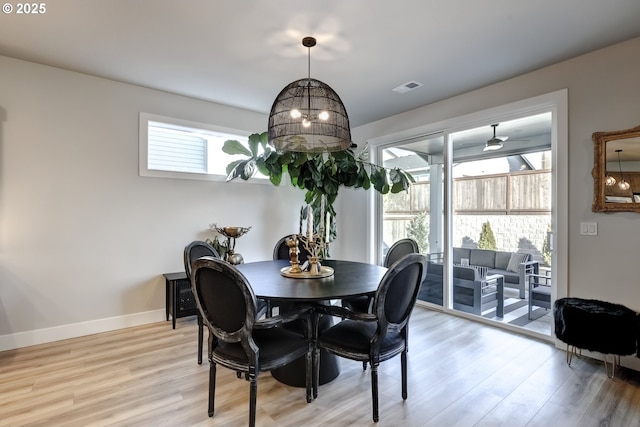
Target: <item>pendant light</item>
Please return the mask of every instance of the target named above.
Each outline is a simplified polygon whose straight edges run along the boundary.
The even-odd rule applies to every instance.
[[[607,187],[611,187],[616,184],[617,181],[616,180],[612,175],[608,174],[605,177],[605,184]]]
[[[310,48],[316,45],[316,39],[312,37],[304,37],[302,43],[308,50],[308,76],[287,85],[276,98],[272,106],[268,123],[268,142],[275,147],[277,151],[308,152],[325,152],[342,151],[348,149],[352,145],[348,115],[340,98],[334,90],[326,84],[310,77]]]
[[[630,184],[624,180],[624,178],[622,172],[620,156],[620,152],[624,151],[620,149],[615,150],[615,151],[618,155],[619,168],[620,172],[620,183],[619,181],[618,186],[621,190],[625,191],[630,189]]]

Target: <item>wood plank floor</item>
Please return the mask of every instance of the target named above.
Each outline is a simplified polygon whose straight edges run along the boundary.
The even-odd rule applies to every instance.
[[[456,317],[416,306],[411,323],[409,362],[409,398],[403,402],[400,390],[400,357],[382,363],[380,369],[380,426],[492,426],[581,426],[640,426],[640,373],[623,369],[615,379],[608,379],[601,362],[586,358],[574,359],[571,368],[565,364],[565,353],[548,344]],[[227,369],[219,368],[216,413],[212,419],[207,416],[208,363],[196,364],[197,325],[194,318],[179,319],[175,331],[168,321],[0,353],[0,426],[243,426],[248,422],[248,383]],[[257,426],[372,426],[369,371],[363,372],[360,363],[341,360],[342,372],[336,380],[320,387],[318,399],[307,405],[303,390],[283,385],[266,373],[259,376]]]

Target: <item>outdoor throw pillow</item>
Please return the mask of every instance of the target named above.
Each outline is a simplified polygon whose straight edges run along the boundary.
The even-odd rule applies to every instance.
[[[519,270],[519,265],[523,262],[528,258],[528,254],[516,253],[512,253],[506,270],[512,272],[518,272]]]

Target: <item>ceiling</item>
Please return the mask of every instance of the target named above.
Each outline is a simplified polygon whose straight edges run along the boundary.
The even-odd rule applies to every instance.
[[[311,76],[332,86],[343,100],[353,127],[364,124],[497,82],[610,45],[640,36],[640,0],[548,0],[526,1],[500,0],[459,0],[455,1],[407,0],[396,2],[385,0],[331,0],[327,1],[257,0],[232,1],[228,0],[58,0],[44,3],[47,10],[42,14],[20,15],[15,12],[0,14],[0,54],[268,114],[275,97],[287,83],[307,76],[307,49],[301,45],[302,36],[312,35],[319,43],[311,51]],[[410,81],[420,82],[424,85],[403,95],[391,90]]]

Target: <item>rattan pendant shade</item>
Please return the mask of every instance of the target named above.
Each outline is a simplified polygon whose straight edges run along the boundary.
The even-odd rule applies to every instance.
[[[328,85],[318,80],[309,77],[289,83],[279,94],[273,103],[269,117],[268,128],[269,143],[273,145],[277,151],[310,152],[329,152],[347,150],[351,145],[351,140],[349,120],[346,110],[338,94]],[[309,48],[315,44],[315,39],[306,36],[302,44]]]

